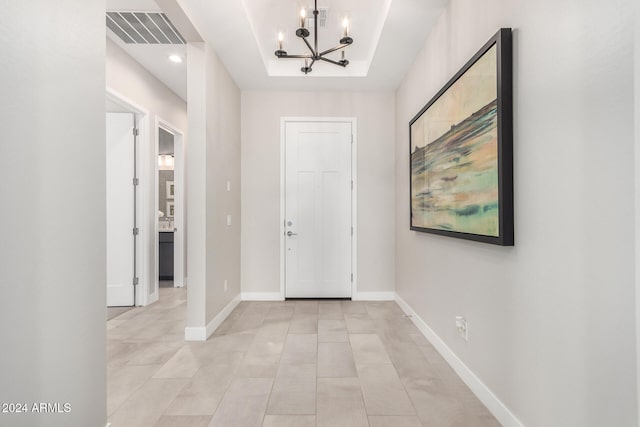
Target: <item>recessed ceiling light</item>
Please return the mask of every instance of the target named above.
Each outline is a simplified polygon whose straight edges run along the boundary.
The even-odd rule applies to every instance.
[[[181,63],[183,61],[181,57],[179,55],[173,54],[169,56],[169,60],[175,63]]]

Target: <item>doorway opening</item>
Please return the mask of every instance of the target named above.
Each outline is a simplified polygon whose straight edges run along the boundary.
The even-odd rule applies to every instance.
[[[157,190],[155,194],[155,204],[157,211],[155,218],[155,264],[154,285],[150,291],[150,300],[158,300],[160,287],[184,287],[186,283],[185,237],[186,239],[184,167],[184,140],[183,133],[178,129],[162,119],[156,119],[156,144],[155,151],[157,156],[156,169],[156,176]]]
[[[357,286],[357,237],[356,122],[356,118],[281,118],[281,298],[355,298]]]
[[[158,129],[159,135],[158,164],[158,220],[159,240],[158,275],[160,287],[174,287],[174,232],[176,231],[175,222],[175,192],[174,169],[175,162],[174,149],[174,135],[161,128]]]

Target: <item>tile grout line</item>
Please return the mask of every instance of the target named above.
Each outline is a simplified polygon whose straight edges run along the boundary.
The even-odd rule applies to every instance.
[[[211,415],[206,415],[210,424],[221,409],[221,402],[227,395],[232,384],[242,378],[237,377],[242,373],[242,364],[249,361],[248,356],[252,348],[257,345],[259,341],[266,341],[268,349],[274,349],[273,345],[279,341],[284,334],[284,340],[281,351],[272,359],[276,369],[274,374],[270,369],[262,369],[253,373],[248,372],[250,378],[260,378],[271,379],[270,389],[264,389],[267,383],[263,382],[262,390],[268,391],[268,397],[263,397],[267,402],[261,414],[257,413],[252,417],[255,421],[264,424],[269,416],[269,421],[277,421],[283,417],[283,421],[295,423],[298,416],[315,416],[315,426],[318,426],[319,392],[320,344],[331,354],[331,344],[341,342],[342,337],[328,337],[329,341],[320,342],[320,321],[335,319],[343,323],[343,329],[347,339],[347,346],[343,347],[349,349],[351,362],[355,368],[355,378],[358,382],[359,397],[355,398],[353,393],[354,405],[359,402],[365,411],[358,411],[366,420],[361,425],[371,425],[370,417],[382,417],[389,418],[386,422],[397,423],[404,417],[414,417],[411,421],[421,425],[433,418],[426,412],[424,422],[418,415],[418,408],[431,410],[431,404],[426,405],[420,398],[416,400],[410,393],[410,389],[415,391],[413,385],[413,378],[421,379],[423,370],[422,359],[426,362],[425,369],[429,366],[434,368],[433,372],[425,372],[429,376],[440,381],[439,389],[448,390],[453,398],[462,404],[466,394],[460,394],[455,378],[450,377],[449,370],[441,369],[429,359],[429,355],[422,351],[421,346],[410,335],[414,332],[401,322],[398,322],[394,312],[385,305],[365,303],[363,307],[364,315],[361,320],[357,320],[353,325],[355,333],[351,333],[347,324],[345,309],[357,311],[361,308],[346,306],[342,302],[338,305],[341,315],[338,319],[337,312],[331,309],[333,307],[325,307],[328,311],[322,313],[329,319],[321,319],[320,313],[323,308],[319,301],[315,300],[317,310],[309,312],[311,305],[301,304],[301,315],[315,315],[316,352],[315,357],[315,402],[313,414],[310,412],[303,414],[294,413],[297,406],[291,406],[292,401],[284,399],[290,405],[280,409],[279,400],[273,400],[276,381],[285,360],[284,356],[287,342],[293,335],[307,334],[311,332],[310,323],[305,321],[300,324],[303,328],[296,326],[299,333],[293,334],[293,320],[296,314],[297,303],[292,304],[292,312],[289,308],[280,312],[270,305],[264,306],[260,305],[243,307],[242,311],[231,323],[230,327],[220,337],[244,334],[251,334],[252,338],[229,341],[229,346],[222,340],[220,349],[226,351],[232,350],[233,356],[215,357],[209,361],[209,356],[215,354],[219,349],[217,345],[208,346],[204,347],[199,359],[203,361],[201,365],[198,361],[198,368],[190,378],[181,378],[186,382],[178,389],[176,394],[167,405],[160,405],[159,416],[155,423],[164,422],[174,422],[167,419],[163,421],[163,417],[178,416],[197,416],[189,410],[180,415],[181,410],[172,415],[166,413],[179,396],[200,374],[204,375],[204,371],[208,366],[227,365],[233,369],[229,382],[224,388],[218,390],[221,399]],[[364,397],[365,391],[356,362],[354,350],[351,339],[355,336],[371,334],[382,345],[380,349],[386,353],[388,360],[384,365],[390,364],[396,377],[402,385],[402,390],[409,401],[412,414],[393,413],[392,415],[384,415],[389,412],[382,412],[378,413],[377,404],[368,409]],[[128,397],[112,411],[111,419],[122,410],[123,406],[145,387],[150,387],[150,380],[179,352],[189,346],[181,341],[182,345],[173,350],[170,344],[175,342],[175,337],[166,337],[170,340],[157,340],[162,337],[156,337],[154,333],[140,333],[145,324],[149,324],[148,319],[139,318],[133,326],[128,329],[124,328],[121,332],[121,336],[127,336],[128,338],[113,340],[115,345],[113,355],[106,360],[114,360],[116,369],[126,366],[144,366],[149,364],[133,365],[128,365],[132,358],[125,359],[127,355],[136,355],[139,351],[144,352],[145,344],[153,346],[163,343],[169,344],[167,348],[159,347],[159,351],[170,351],[169,358],[149,371],[151,375],[139,385],[131,390],[122,387]],[[351,372],[336,368],[343,365],[332,357],[322,359],[327,362],[323,366],[335,367],[328,370],[327,374],[338,373],[351,375]],[[386,381],[380,384],[381,390],[366,388],[372,390],[377,394],[384,393],[386,385],[396,383],[393,379],[389,378],[390,383]],[[301,380],[308,375],[301,376],[299,372],[290,378],[295,381]],[[359,354],[363,355],[365,361],[369,360],[368,353],[362,351],[367,350],[364,346]],[[269,404],[276,402],[274,409],[277,413],[269,414]],[[261,362],[263,358],[259,357],[254,361],[257,366],[269,361]],[[273,322],[268,322],[269,312],[274,314]],[[149,357],[144,356],[138,360],[153,360],[149,352]],[[366,371],[367,375],[375,375],[375,369]],[[171,308],[176,310],[175,315],[180,314],[176,311],[185,308],[176,306]],[[372,361],[379,361],[382,359],[372,354]],[[335,379],[347,379],[352,377],[339,376]],[[204,385],[206,389],[210,389],[208,380]],[[412,363],[419,355],[422,360]],[[155,359],[161,361],[166,353]],[[180,378],[163,378],[176,381]],[[304,356],[304,360],[310,360],[309,355]],[[168,308],[166,313],[174,316]],[[255,355],[259,355],[261,350],[257,349]],[[474,409],[468,414],[477,414]],[[409,405],[403,404],[405,409],[409,409]],[[310,344],[314,343],[307,340],[301,340]],[[288,408],[295,408],[290,414]],[[369,410],[376,412],[376,414],[369,414]],[[376,422],[385,422],[381,419],[377,419]],[[152,338],[146,340],[143,335]],[[404,377],[400,376],[400,372],[404,372]],[[135,344],[142,344],[139,349]],[[122,397],[121,393],[113,396]],[[423,390],[421,386],[415,390]],[[155,314],[158,314],[165,311],[161,310]],[[135,331],[127,335],[128,331]],[[129,343],[133,345],[120,345]],[[176,317],[176,322],[181,321]],[[312,421],[308,418],[305,422]],[[136,319],[136,315],[130,319]],[[336,325],[330,325],[332,329]],[[298,350],[304,350],[301,346]],[[419,353],[413,353],[417,349]],[[296,357],[292,362],[300,358]],[[299,395],[296,391],[293,395]],[[119,364],[125,362],[120,367]],[[335,377],[325,377],[330,379]],[[449,366],[445,363],[445,367]]]
[[[277,367],[276,372],[271,385],[271,389],[269,393],[269,398],[267,399],[267,403],[266,407],[262,417],[262,421],[260,425],[262,426],[264,423],[272,396],[273,391],[275,384],[276,379],[280,366],[280,365],[286,344],[287,339],[291,325],[292,319],[295,312],[295,305],[294,309],[288,323],[287,332],[285,335],[285,339],[282,350],[278,359]]]
[[[127,395],[127,398],[122,401],[116,408],[107,418],[112,418],[124,405],[130,398],[152,379],[155,374],[165,365],[161,364],[156,370],[142,383],[137,387],[135,387],[133,391]],[[127,366],[150,366],[148,365],[124,365]],[[107,381],[108,383],[108,378]]]

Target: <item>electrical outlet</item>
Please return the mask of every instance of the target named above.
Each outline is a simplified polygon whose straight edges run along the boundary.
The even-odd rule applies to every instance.
[[[465,341],[468,341],[468,324],[466,319],[462,316],[456,316],[455,320],[455,324],[457,329],[459,333]]]
[[[225,278],[224,283],[224,292],[227,292],[228,290],[228,282]]]

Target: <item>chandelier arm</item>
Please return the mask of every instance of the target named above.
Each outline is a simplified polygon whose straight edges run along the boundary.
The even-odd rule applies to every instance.
[[[317,59],[319,59],[326,62],[332,63],[332,64],[344,67],[346,67],[347,64],[345,63],[341,63],[321,56]]]
[[[335,47],[324,51],[319,53],[318,55],[321,56],[323,56],[327,54],[344,48],[350,45],[348,44],[341,44]]]
[[[302,55],[287,55],[289,54],[285,55],[279,56],[279,58],[284,58],[305,59],[313,59],[313,56],[308,54]]]
[[[304,41],[306,45],[309,49],[311,53],[311,56],[314,57],[316,53],[313,49],[312,47],[306,38],[302,37],[301,37],[303,41]]]

